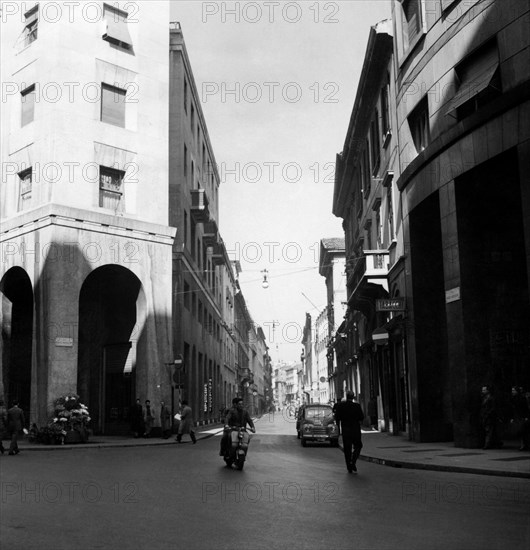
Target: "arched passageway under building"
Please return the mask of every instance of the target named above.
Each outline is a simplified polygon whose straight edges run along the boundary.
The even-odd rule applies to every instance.
[[[135,401],[138,382],[139,367],[146,369],[146,365],[137,366],[137,357],[141,357],[145,338],[143,332],[146,308],[145,297],[140,280],[128,269],[115,265],[107,265],[97,269],[87,276],[81,288],[79,304],[79,340],[77,389],[81,399],[87,403],[91,417],[91,426],[95,432],[110,435],[131,433],[131,406]]]
[[[0,398],[4,399],[8,407],[17,399],[29,420],[31,412],[31,379],[33,317],[34,299],[32,285],[29,277],[25,270],[19,267],[14,267],[8,270],[0,282],[2,347],[2,375],[3,395],[0,391]]]

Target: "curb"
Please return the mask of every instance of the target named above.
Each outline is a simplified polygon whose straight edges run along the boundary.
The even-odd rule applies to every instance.
[[[390,459],[383,459],[360,454],[359,458],[364,461],[386,466],[398,468],[424,470],[439,471],[458,473],[466,473],[470,474],[494,476],[530,479],[530,473],[520,472],[514,472],[498,470],[491,470],[479,468],[472,468],[463,466],[441,465],[421,463],[413,463]]]
[[[167,440],[152,440],[152,441],[140,444],[133,442],[112,442],[90,443],[82,445],[76,444],[54,445],[37,445],[26,447],[21,447],[20,452],[35,451],[39,452],[46,451],[54,451],[87,450],[95,449],[118,448],[126,448],[137,447],[135,448],[162,446],[166,446],[174,444],[177,445],[173,435]],[[197,432],[197,441],[204,440],[214,436],[217,433],[207,433]],[[191,443],[191,441],[183,441],[181,444]],[[222,427],[218,430],[221,431]]]

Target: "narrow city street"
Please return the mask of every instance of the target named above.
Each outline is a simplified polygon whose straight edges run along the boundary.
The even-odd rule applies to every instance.
[[[219,436],[204,437],[194,446],[188,440],[182,444],[104,449],[81,446],[75,450],[25,451],[16,457],[1,457],[1,527],[4,549],[25,549],[166,548],[206,549],[210,548],[373,549],[524,549],[530,536],[530,482],[524,479],[399,469],[360,461],[358,476],[346,473],[341,449],[318,445],[302,448],[295,434],[293,418],[279,413],[258,419],[244,471],[228,470],[218,455]]]

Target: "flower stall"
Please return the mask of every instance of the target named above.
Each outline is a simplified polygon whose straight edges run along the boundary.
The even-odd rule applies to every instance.
[[[54,418],[48,425],[46,431],[51,443],[87,443],[89,434],[88,427],[90,420],[88,408],[80,402],[78,395],[73,394],[69,394],[56,399],[54,403]]]

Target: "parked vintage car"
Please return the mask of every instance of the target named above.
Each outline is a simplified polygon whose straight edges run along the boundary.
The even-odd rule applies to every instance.
[[[296,427],[298,437],[301,441],[302,446],[306,446],[307,442],[328,442],[333,446],[338,446],[339,429],[334,417],[332,407],[327,404],[313,403],[304,405],[298,411]]]

